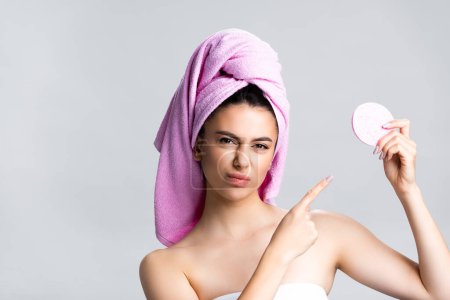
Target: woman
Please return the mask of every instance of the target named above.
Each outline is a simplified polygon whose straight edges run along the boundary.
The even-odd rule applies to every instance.
[[[420,190],[415,180],[416,144],[409,137],[409,120],[392,120],[386,127],[395,129],[379,140],[374,153],[380,153],[386,175],[405,209],[418,249],[419,264],[413,261],[384,244],[359,223],[343,215],[319,210],[309,211],[309,206],[314,199],[332,180],[332,176],[323,179],[314,187],[289,211],[276,207],[274,199],[277,194],[286,155],[289,107],[287,103],[276,57],[268,45],[247,32],[233,29],[218,32],[207,39],[197,48],[188,65],[188,69],[172,101],[154,144],[161,153],[155,192],[155,206],[157,238],[169,248],[155,250],[144,257],[140,266],[140,278],[147,299],[270,299],[326,299],[338,268],[358,281],[385,294],[402,299],[450,299],[450,290],[446,286],[450,280],[450,255],[444,240],[425,206]],[[185,180],[189,176],[189,185]]]

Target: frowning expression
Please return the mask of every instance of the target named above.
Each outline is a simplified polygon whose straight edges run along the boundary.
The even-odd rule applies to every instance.
[[[207,189],[212,189],[228,198],[242,197],[246,194],[254,192],[261,184],[270,168],[273,157],[278,134],[275,119],[271,112],[262,107],[253,107],[246,104],[233,105],[225,107],[217,112],[214,116],[205,123],[205,129],[203,138],[196,139],[199,146],[201,167],[205,176]]]

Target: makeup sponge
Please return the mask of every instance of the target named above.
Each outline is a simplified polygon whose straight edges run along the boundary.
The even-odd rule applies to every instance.
[[[391,131],[393,129],[384,129],[382,125],[394,119],[393,115],[390,112],[387,108],[380,104],[373,102],[369,102],[359,105],[354,111],[352,117],[352,127],[353,131],[358,139],[363,142],[371,146],[375,146],[379,139]]]

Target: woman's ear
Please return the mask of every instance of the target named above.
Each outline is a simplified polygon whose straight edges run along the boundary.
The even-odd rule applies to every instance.
[[[193,154],[193,156],[196,161],[201,161],[203,154],[204,154],[203,149],[203,145],[206,145],[207,141],[204,137],[200,136],[198,136],[195,143],[193,150],[192,148]]]
[[[201,160],[201,150],[199,146],[198,141],[197,141],[193,149],[192,148],[194,160],[199,161]]]

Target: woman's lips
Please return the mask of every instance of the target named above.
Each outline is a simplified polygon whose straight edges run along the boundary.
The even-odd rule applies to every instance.
[[[231,177],[244,180],[250,180],[250,177],[242,174],[240,173],[227,173],[227,176],[230,177]]]
[[[240,174],[227,174],[227,181],[233,185],[236,186],[240,187],[244,187],[250,183],[250,178],[247,176]]]

